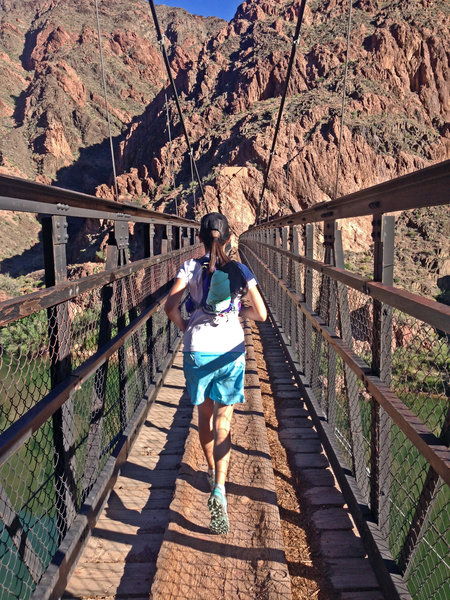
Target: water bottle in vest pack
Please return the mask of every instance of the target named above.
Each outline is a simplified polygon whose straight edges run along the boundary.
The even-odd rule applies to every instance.
[[[212,274],[208,272],[209,258],[203,258],[198,260],[202,268],[201,276],[202,286],[202,298],[200,303],[195,303],[190,295],[186,302],[186,310],[191,313],[197,308],[201,308],[205,313],[213,315],[219,315],[234,311],[239,311],[240,307],[240,303],[235,303],[235,299],[245,294],[247,282],[243,274],[236,261],[231,261],[221,266],[217,266]]]

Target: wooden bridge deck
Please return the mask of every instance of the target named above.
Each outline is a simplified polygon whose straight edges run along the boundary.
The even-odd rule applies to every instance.
[[[211,535],[208,528],[209,514],[206,506],[209,490],[205,474],[206,467],[198,440],[196,419],[185,392],[180,352],[153,405],[102,514],[69,581],[64,598],[109,600],[113,598],[209,600],[213,597],[229,600],[239,599],[288,600],[292,598],[289,573],[283,545],[272,466],[266,432],[257,367],[249,327],[247,330],[246,404],[236,407],[232,430],[232,455],[227,486],[231,531],[227,536]],[[282,350],[274,335],[271,324],[261,326],[266,357],[280,405],[279,436],[290,454],[296,474],[304,483],[306,501],[312,509],[312,517],[335,597],[344,600],[383,600],[381,592],[360,540],[352,525],[317,435],[301,401],[300,393],[283,360]]]

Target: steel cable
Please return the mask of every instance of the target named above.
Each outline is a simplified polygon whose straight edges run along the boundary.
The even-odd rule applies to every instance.
[[[261,219],[261,212],[265,189],[266,189],[268,177],[272,161],[279,130],[286,97],[294,61],[297,47],[299,43],[299,36],[305,8],[306,0],[302,0],[299,13],[292,46],[290,58],[288,66],[285,85],[281,101],[270,154],[269,159],[264,178],[263,186],[258,206],[257,221],[258,223]],[[268,207],[267,209],[267,220],[268,218]]]
[[[175,183],[175,177],[173,165],[174,161],[173,160],[172,143],[172,139],[170,121],[168,101],[167,93],[165,93],[166,122],[167,126],[169,143],[169,149],[170,153],[169,166],[170,171],[172,180],[173,190],[175,191],[176,186]],[[178,203],[177,196],[175,196],[175,213],[178,217]]]
[[[352,0],[349,0],[349,7],[347,31],[347,42],[345,66],[342,98],[341,117],[339,141],[338,148],[338,153],[334,194],[334,199],[336,199],[338,195],[339,176],[341,159],[341,152],[343,132],[344,118],[346,95],[346,89],[348,70],[350,40],[351,30],[352,8]]]
[[[163,58],[171,85],[180,120],[182,127],[189,154],[190,154],[193,165],[193,169],[197,180],[205,208],[206,206],[206,199],[205,199],[203,186],[200,178],[195,160],[193,156],[193,151],[185,124],[177,91],[176,88],[175,82],[172,75],[170,64],[164,44],[164,37],[162,34],[154,3],[153,0],[149,0],[149,4],[156,29],[158,43],[160,47]]]
[[[95,0],[96,21],[97,21],[98,38],[100,58],[102,77],[103,89],[107,120],[111,155],[116,201],[119,201],[119,196],[115,163],[114,151],[112,137],[110,115],[108,107],[108,98],[107,93],[105,73],[101,35],[100,23],[98,5],[98,0]]]

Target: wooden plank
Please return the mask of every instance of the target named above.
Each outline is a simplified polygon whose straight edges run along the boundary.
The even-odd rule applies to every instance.
[[[307,417],[303,418],[297,418],[294,420],[290,420],[289,424],[285,427],[283,423],[279,423],[279,429],[280,433],[286,428],[292,429],[293,428],[299,429],[302,428],[307,428],[312,429],[313,427],[313,423],[310,417]]]
[[[353,529],[353,525],[349,517],[348,513],[340,508],[324,508],[316,510],[312,515],[311,518],[316,528],[320,530],[330,530]]]
[[[136,510],[131,510],[125,507],[109,506],[98,520],[96,527],[93,532],[93,537],[97,536],[101,537],[105,532],[117,532],[118,539],[123,535],[134,535],[142,533],[158,531],[163,531],[167,523],[168,513],[168,509],[156,509],[151,507],[151,497],[147,508],[140,511]]]
[[[298,438],[284,441],[286,446],[290,452],[311,454],[314,453],[320,454],[322,450],[322,445],[318,437],[313,439],[300,439]]]
[[[304,408],[299,407],[289,408],[282,406],[278,409],[277,415],[280,420],[285,421],[292,422],[292,419],[297,417],[308,417],[309,415],[308,411]]]
[[[317,432],[312,427],[306,428],[285,427],[279,430],[279,439],[283,442],[294,439],[319,439]]]
[[[326,468],[328,465],[328,460],[324,454],[312,453],[304,454],[306,453],[296,453],[293,457],[294,464],[298,469],[309,468]]]
[[[333,487],[335,484],[335,480],[332,471],[328,468],[324,469],[320,469],[306,468],[301,471],[299,476],[303,480],[309,485],[317,487]]]
[[[336,590],[367,590],[380,588],[372,569],[369,560],[365,558],[346,558],[344,559],[334,559],[329,563],[330,567],[330,579],[333,586]]]
[[[327,530],[322,532],[321,531],[319,543],[322,553],[324,557],[333,559],[342,557],[349,558],[365,557],[366,553],[360,538],[356,536],[353,530]]]
[[[64,597],[86,598],[96,598],[110,595],[117,598],[131,598],[136,595],[140,594],[148,596],[153,578],[156,570],[155,562],[127,563],[122,562],[112,563],[88,563],[75,568],[66,590]]]
[[[246,391],[247,402],[235,411],[233,419],[233,447],[226,487],[228,494],[228,508],[231,529],[227,537],[210,534],[208,527],[209,514],[205,507],[209,491],[206,484],[204,459],[196,431],[192,428],[188,439],[174,498],[171,507],[172,515],[157,562],[157,571],[151,593],[153,600],[210,600],[212,589],[216,598],[264,598],[275,600],[287,600],[291,598],[290,583],[282,541],[275,489],[260,394],[253,375],[245,381],[252,385]],[[253,372],[252,355],[246,366]]]
[[[109,535],[103,539],[95,532],[96,537],[93,543],[89,544],[81,557],[78,567],[91,563],[96,564],[119,563],[124,562],[125,557],[127,563],[151,563],[156,562],[157,557],[163,538],[163,530],[159,533],[141,533],[138,535],[124,535],[119,529],[116,536]]]
[[[145,488],[139,488],[131,487],[121,488],[115,487],[110,496],[108,502],[108,507],[112,510],[119,508],[125,508],[131,511],[138,511],[143,510],[147,507],[151,506],[152,510],[168,508],[173,497],[173,490],[162,488],[149,490]]]
[[[343,494],[333,487],[318,487],[313,489],[305,491],[305,497],[308,502],[313,506],[343,506],[345,502]]]

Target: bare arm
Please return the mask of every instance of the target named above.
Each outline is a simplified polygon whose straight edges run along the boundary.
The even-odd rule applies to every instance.
[[[240,312],[240,316],[252,319],[256,321],[265,321],[267,317],[267,311],[263,300],[259,291],[256,286],[249,290],[245,298],[249,305],[242,308]]]
[[[187,285],[181,278],[176,278],[173,286],[170,291],[164,307],[166,313],[170,320],[174,322],[177,326],[180,329],[184,332],[187,326],[187,321],[184,320],[181,314],[179,307],[185,289]]]

